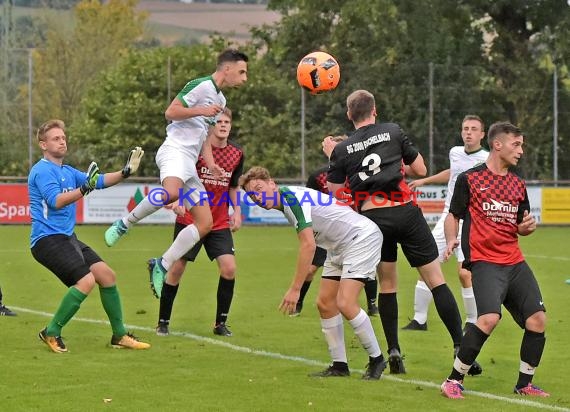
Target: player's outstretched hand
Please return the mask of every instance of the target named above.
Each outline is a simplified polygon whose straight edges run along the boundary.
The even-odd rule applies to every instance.
[[[88,169],[86,173],[87,175],[87,179],[80,188],[82,195],[85,196],[95,189],[100,173],[98,166],[96,162],[91,162]]]
[[[142,157],[144,154],[144,150],[140,147],[134,147],[136,148],[130,151],[128,159],[125,166],[122,171],[122,176],[127,179],[129,176],[137,171]]]

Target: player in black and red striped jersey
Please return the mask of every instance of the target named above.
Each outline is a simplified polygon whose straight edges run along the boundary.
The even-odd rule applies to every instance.
[[[463,398],[463,378],[474,362],[485,342],[501,319],[501,305],[505,306],[515,321],[524,331],[520,352],[520,363],[519,376],[513,393],[530,396],[547,397],[548,393],[532,384],[534,373],[539,364],[544,350],[546,318],[543,300],[536,278],[524,258],[518,242],[518,235],[525,236],[535,232],[536,222],[530,213],[530,206],[525,181],[508,169],[517,165],[523,153],[523,134],[519,128],[507,122],[498,122],[491,126],[488,133],[490,153],[486,163],[468,170],[458,176],[445,225],[445,234],[448,246],[443,257],[449,258],[459,243],[457,237],[460,219],[464,220],[462,231],[461,244],[465,257],[464,267],[471,270],[473,287],[478,314],[476,324],[468,324],[450,375],[441,387],[442,395],[454,399]]]
[[[225,108],[219,116],[213,129],[212,149],[215,163],[224,169],[224,176],[220,179],[216,179],[209,171],[204,160],[201,155],[196,166],[201,181],[206,189],[213,218],[213,226],[211,231],[203,238],[186,254],[172,265],[164,283],[160,299],[159,321],[156,329],[157,335],[162,336],[168,335],[173,304],[178,290],[179,283],[188,261],[193,262],[203,245],[210,260],[216,259],[220,273],[217,294],[216,320],[213,331],[215,335],[228,336],[232,335],[226,323],[234,293],[236,265],[232,232],[239,230],[241,226],[241,211],[238,200],[238,180],[243,171],[244,153],[240,146],[228,140],[231,129],[232,114],[229,108]],[[183,207],[177,206],[173,208],[177,214],[182,213],[176,219],[174,237],[182,230],[193,222],[191,213]],[[229,205],[233,207],[233,215],[229,215]]]
[[[299,316],[303,307],[305,297],[309,289],[315,274],[318,269],[323,266],[326,259],[326,250],[317,246],[309,272],[300,292],[300,296],[294,312],[289,316]],[[327,164],[312,172],[309,176],[306,185],[306,187],[328,194],[329,192],[327,185],[327,174],[329,166]],[[377,284],[377,280],[367,279],[364,286],[368,308],[368,316],[374,316],[378,315],[378,307],[376,306]],[[347,139],[347,135],[339,135],[337,136],[326,136],[331,138],[329,141],[335,144]],[[328,148],[322,147],[328,159],[334,146]]]

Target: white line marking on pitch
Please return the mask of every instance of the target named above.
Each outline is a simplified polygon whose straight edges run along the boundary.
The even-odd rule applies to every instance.
[[[181,332],[171,331],[169,335],[182,337],[223,347],[236,351],[275,359],[288,360],[310,365],[325,366],[329,364],[319,361],[305,358],[297,356],[293,356],[235,345],[224,341],[197,335],[187,332]],[[553,405],[544,404],[523,399],[516,399],[495,395],[489,393],[466,390],[466,394],[508,403],[549,410],[569,412],[570,409]],[[399,378],[389,375],[383,375],[382,379],[403,383],[439,389],[441,385],[431,382],[413,379],[405,379]],[[11,306],[14,310],[51,318],[53,314],[46,312],[34,310],[26,308]],[[106,325],[110,325],[108,321],[93,319],[74,317],[74,321]],[[152,333],[156,332],[154,328],[126,324],[127,329],[138,330]],[[353,369],[353,371],[360,373],[364,372],[363,370]]]

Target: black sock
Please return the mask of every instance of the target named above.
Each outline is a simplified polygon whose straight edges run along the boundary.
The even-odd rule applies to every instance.
[[[378,304],[380,317],[387,343],[388,351],[395,348],[400,351],[399,341],[398,340],[398,313],[397,294],[395,293],[380,293],[378,296]]]
[[[300,295],[299,299],[298,304],[302,306],[306,295],[310,287],[312,281],[304,281],[304,282],[300,290]]]
[[[459,351],[457,354],[457,358],[466,365],[472,365],[477,357],[482,347],[489,336],[482,331],[475,325],[471,323],[468,323],[466,329],[465,335],[463,337]],[[462,374],[454,368],[448,379],[462,380],[465,375]]]
[[[372,280],[368,279],[369,280],[366,280],[364,287],[367,301],[368,305],[376,303],[376,298],[378,286],[376,278]]]
[[[171,316],[173,305],[178,289],[179,285],[171,285],[164,282],[160,300],[159,319],[159,323],[169,324]]]
[[[235,279],[229,280],[224,278],[220,276],[219,281],[217,293],[217,304],[216,321],[216,325],[226,322],[231,304],[233,296],[235,281]]]
[[[462,322],[456,301],[447,284],[445,283],[436,287],[431,290],[436,308],[440,318],[443,322],[452,338],[454,347],[460,345],[461,343],[463,333],[462,328]]]
[[[539,365],[544,348],[546,339],[544,331],[541,333],[525,330],[522,341],[520,351],[520,357],[521,361],[526,363],[535,368]],[[516,386],[519,389],[528,385],[532,381],[533,375],[523,373],[519,371],[519,377]]]

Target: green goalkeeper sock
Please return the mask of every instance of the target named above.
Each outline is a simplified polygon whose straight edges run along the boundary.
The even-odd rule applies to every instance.
[[[120,296],[116,285],[109,287],[99,287],[100,292],[101,302],[111,324],[113,335],[117,337],[124,336],[127,332],[123,322],[122,310]]]
[[[62,328],[67,324],[79,309],[81,304],[87,296],[76,288],[71,286],[62,300],[58,309],[47,327],[47,336],[60,336]]]

